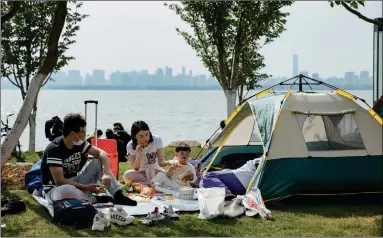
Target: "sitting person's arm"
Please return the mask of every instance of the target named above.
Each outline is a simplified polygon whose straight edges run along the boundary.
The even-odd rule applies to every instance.
[[[165,160],[164,152],[163,143],[162,139],[159,137],[155,139],[153,143],[157,149],[156,153],[157,155],[158,163],[160,167],[163,167],[171,165],[168,161]]]
[[[59,166],[50,166],[49,169],[56,185],[63,185],[67,184],[72,185],[77,188],[84,191],[88,191],[94,193],[98,193],[106,191],[104,189],[104,188],[99,185],[93,184],[87,184],[89,185],[81,184],[77,183],[70,179],[66,179],[64,176],[63,168]]]
[[[133,150],[132,145],[130,144],[128,144],[127,149],[128,156],[128,160],[131,166],[131,168],[137,171],[140,169],[142,159],[144,155],[143,154],[143,148],[139,145],[136,146],[136,150]]]
[[[165,160],[164,155],[164,150],[163,148],[159,148],[158,150],[157,148],[157,154],[158,162],[159,166],[163,167],[171,165],[171,163],[170,162]]]
[[[47,151],[47,166],[48,166],[51,173],[53,179],[56,185],[63,185],[67,184],[72,185],[79,189],[96,193],[103,192],[104,190],[103,188],[98,185],[88,185],[80,184],[75,182],[71,179],[66,179],[64,175],[62,160],[60,155],[62,151],[57,151],[54,149],[50,149],[52,150]]]
[[[171,178],[173,175],[175,171],[176,167],[175,165],[171,165],[171,166],[166,173],[167,177]]]
[[[100,159],[102,167],[103,167],[103,173],[104,175],[109,174],[111,173],[110,166],[110,161],[108,153],[96,147],[92,146],[91,146],[88,152],[86,153]]]

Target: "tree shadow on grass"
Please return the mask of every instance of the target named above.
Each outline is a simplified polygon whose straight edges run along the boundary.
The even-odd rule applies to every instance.
[[[369,217],[382,215],[382,204],[383,198],[382,194],[361,194],[359,195],[350,195],[328,196],[295,196],[276,202],[271,202],[266,205],[268,209],[273,210],[288,212],[311,214],[327,217],[335,218],[339,218],[355,216],[364,217]]]

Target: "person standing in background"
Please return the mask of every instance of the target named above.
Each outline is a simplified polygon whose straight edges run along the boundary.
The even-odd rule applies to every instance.
[[[118,149],[119,158],[119,162],[127,162],[126,156],[127,154],[127,144],[131,141],[131,137],[124,129],[124,128],[121,123],[117,122],[113,124],[114,128],[113,129],[114,133],[118,136],[118,138],[122,143],[122,144]]]

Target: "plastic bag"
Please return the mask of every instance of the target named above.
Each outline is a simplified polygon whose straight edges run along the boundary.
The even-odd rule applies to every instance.
[[[270,210],[267,209],[262,198],[260,190],[257,188],[251,188],[245,195],[243,199],[243,204],[246,208],[250,210],[250,212],[246,212],[247,217],[248,216],[253,216],[259,213],[260,216],[264,219],[272,219],[272,215]]]
[[[229,202],[226,203],[224,207],[224,215],[228,216],[229,217],[236,217],[242,215],[244,212],[245,214],[246,209],[243,205],[242,207],[242,197],[237,197],[235,198]]]
[[[204,219],[212,219],[223,214],[224,210],[224,206],[225,200],[224,202],[226,192],[224,188],[201,188],[197,190],[197,195],[200,212],[199,217],[197,218]]]

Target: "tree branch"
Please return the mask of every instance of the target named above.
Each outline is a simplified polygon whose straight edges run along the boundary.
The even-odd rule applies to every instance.
[[[5,14],[3,15],[5,16],[1,16],[1,26],[8,21],[17,13],[20,8],[22,2],[20,1],[14,1],[12,2],[8,2],[13,5],[12,6],[9,12]]]
[[[49,80],[51,76],[52,72],[51,71],[43,83],[41,87],[45,86],[46,84]]]
[[[18,81],[13,82],[9,76],[6,76],[9,81],[15,86],[19,88],[20,88],[20,85],[18,85]]]
[[[349,6],[348,6],[346,2],[341,1],[341,5],[347,10],[361,19],[367,22],[372,24],[377,25],[382,28],[383,28],[383,23],[367,17],[362,14],[358,11],[354,9],[353,9]]]
[[[48,75],[48,74],[52,72],[57,62],[59,55],[58,47],[59,41],[60,36],[65,23],[65,19],[67,15],[67,1],[59,1],[57,2],[58,6],[56,10],[55,15],[53,22],[52,29],[49,35],[48,42],[48,48],[46,58],[42,66],[36,75],[40,73]]]

